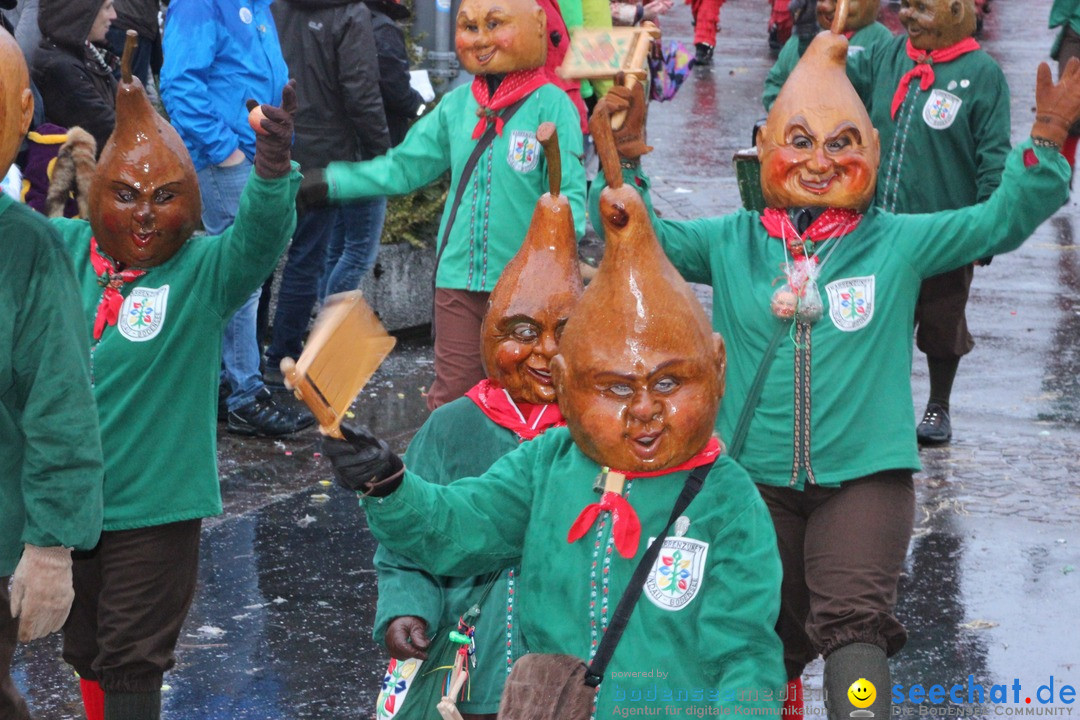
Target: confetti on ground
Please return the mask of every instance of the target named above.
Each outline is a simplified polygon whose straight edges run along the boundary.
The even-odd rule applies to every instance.
[[[319,452],[313,452],[313,457],[317,459],[322,457],[322,454]]]
[[[274,604],[283,604],[288,602],[286,599],[279,596],[280,597],[275,597],[271,602]]]
[[[1075,567],[1071,565],[1067,565],[1062,568],[1062,573],[1066,575],[1067,575],[1075,571]]]
[[[346,414],[345,412],[346,417],[351,419],[355,418],[355,414],[351,411],[346,411]]]
[[[208,625],[204,625],[197,628],[197,633],[202,636],[214,638],[215,637],[221,637],[225,635],[226,631],[218,627]]]
[[[311,501],[320,503],[328,501],[330,498],[330,496],[326,494],[321,493],[317,494],[313,494],[311,497]]]
[[[399,399],[403,399],[405,398],[405,394],[400,392],[396,394]]]
[[[166,692],[172,690],[171,685],[167,684],[162,684],[161,689],[162,692]]]
[[[316,518],[310,515],[306,515],[296,522],[301,528],[305,528],[312,524],[316,522]]]
[[[292,454],[293,454],[291,450],[286,450],[284,454],[287,456],[292,456]]]
[[[972,630],[982,630],[997,627],[1000,623],[979,619],[977,619],[966,623],[961,624],[959,627]]]

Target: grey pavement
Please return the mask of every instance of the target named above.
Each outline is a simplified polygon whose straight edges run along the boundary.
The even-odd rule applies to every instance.
[[[1080,249],[1077,202],[1073,199],[1021,249],[978,270],[968,316],[978,347],[961,365],[953,396],[954,443],[921,452],[925,470],[917,476],[918,510],[898,610],[912,637],[894,661],[894,683],[965,684],[969,675],[984,686],[1022,684],[1018,704],[952,708],[973,717],[998,716],[1030,709],[1074,714],[1072,704],[1039,705],[1034,694],[1041,684],[1080,686],[1080,531]],[[370,718],[386,658],[370,636],[376,589],[370,558],[375,547],[352,496],[329,485],[313,431],[284,441],[242,440],[222,434],[219,445],[226,515],[206,521],[199,589],[164,695],[166,718]],[[758,97],[771,60],[765,43],[766,0],[732,0],[724,6],[714,69],[694,71],[673,102],[650,107],[649,140],[657,149],[644,162],[654,182],[655,205],[666,217],[687,218],[724,213],[740,205],[730,157],[748,143],[753,122],[764,115]],[[1051,0],[994,0],[982,44],[1003,65],[1012,91],[1013,140],[1027,136],[1033,118],[1035,67],[1046,56],[1054,35],[1045,28]],[[431,349],[422,338],[405,341],[366,389],[355,411],[402,448],[425,415],[422,393],[432,379]],[[57,636],[31,644],[16,656],[16,678],[40,720],[81,718],[74,674],[60,660]],[[665,36],[690,42],[689,8],[680,4],[663,21]],[[924,359],[917,351],[913,364],[913,397],[920,413],[928,391]],[[820,691],[820,662],[808,671],[808,688]],[[950,709],[906,703],[903,714]],[[875,368],[852,368],[873,383]],[[821,703],[811,700],[808,713],[822,713]],[[884,5],[887,19],[895,16],[895,5]]]

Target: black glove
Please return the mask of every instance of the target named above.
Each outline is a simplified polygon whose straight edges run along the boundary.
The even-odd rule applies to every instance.
[[[256,150],[254,162],[256,173],[264,179],[274,179],[288,176],[291,170],[291,150],[293,139],[294,117],[297,110],[297,100],[295,90],[295,80],[291,80],[283,89],[281,107],[265,104],[260,106],[265,117],[259,123],[265,133],[255,132]],[[249,112],[258,104],[253,100],[247,100]]]
[[[384,638],[384,643],[391,657],[400,660],[415,658],[422,660],[426,660],[428,656],[427,651],[430,646],[430,641],[426,635],[427,623],[421,618],[414,616],[401,616],[393,619],[388,626]]]
[[[392,452],[384,441],[372,435],[368,429],[361,425],[351,428],[343,424],[340,429],[346,440],[322,437],[322,453],[330,460],[337,483],[348,489],[377,497],[383,497],[393,492],[400,484],[404,466],[400,458]]]
[[[328,184],[325,179],[324,169],[316,169],[304,172],[297,197],[297,211],[299,215],[311,209],[326,206],[328,202]]]

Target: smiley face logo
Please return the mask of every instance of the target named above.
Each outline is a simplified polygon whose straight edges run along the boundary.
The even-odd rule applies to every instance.
[[[864,678],[860,678],[849,687],[847,694],[849,700],[854,707],[862,709],[866,708],[873,704],[876,697],[876,688],[872,683]]]

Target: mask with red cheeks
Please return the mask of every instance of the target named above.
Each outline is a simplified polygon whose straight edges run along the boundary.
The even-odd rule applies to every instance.
[[[544,64],[546,56],[546,17],[543,9],[532,0],[463,0],[458,11],[455,41],[457,55],[466,71],[474,75],[501,74],[540,67]]]
[[[684,462],[704,448],[711,436],[724,386],[725,352],[720,336],[712,332],[700,302],[660,249],[641,199],[633,188],[626,185],[603,190],[600,206],[606,237],[605,255],[599,269],[566,326],[552,369],[560,405],[575,443],[592,461],[622,471],[662,471]]]
[[[762,191],[768,206],[778,208],[813,206],[844,208],[864,211],[873,200],[879,156],[879,140],[862,103],[847,78],[845,69],[847,42],[844,37],[826,31],[815,38],[783,86],[759,136],[758,151],[761,164]]]
[[[118,87],[116,103],[116,126],[101,154],[90,191],[90,222],[96,240],[102,251],[123,267],[150,268],[166,262],[178,251],[198,226],[201,204],[196,174],[188,152],[176,132],[151,106],[138,79],[126,75]]]
[[[976,16],[974,0],[901,0],[898,16],[913,46],[917,49],[927,51],[949,47],[973,35],[976,28]]]
[[[872,24],[877,20],[880,6],[880,0],[850,0],[844,31],[854,32]],[[823,29],[830,29],[836,12],[837,0],[818,0],[816,7],[816,15],[819,26]]]
[[[576,239],[571,211],[567,197],[548,193],[539,199],[527,234],[522,246],[504,270],[490,297],[481,332],[484,363],[489,378],[504,388],[515,401],[536,404],[555,402],[556,398],[550,367],[564,326],[582,294],[583,286],[578,263]]]
[[[29,74],[21,50],[13,37],[4,30],[0,29],[0,175],[6,174],[13,160],[32,120],[34,106],[32,93],[29,87]]]

